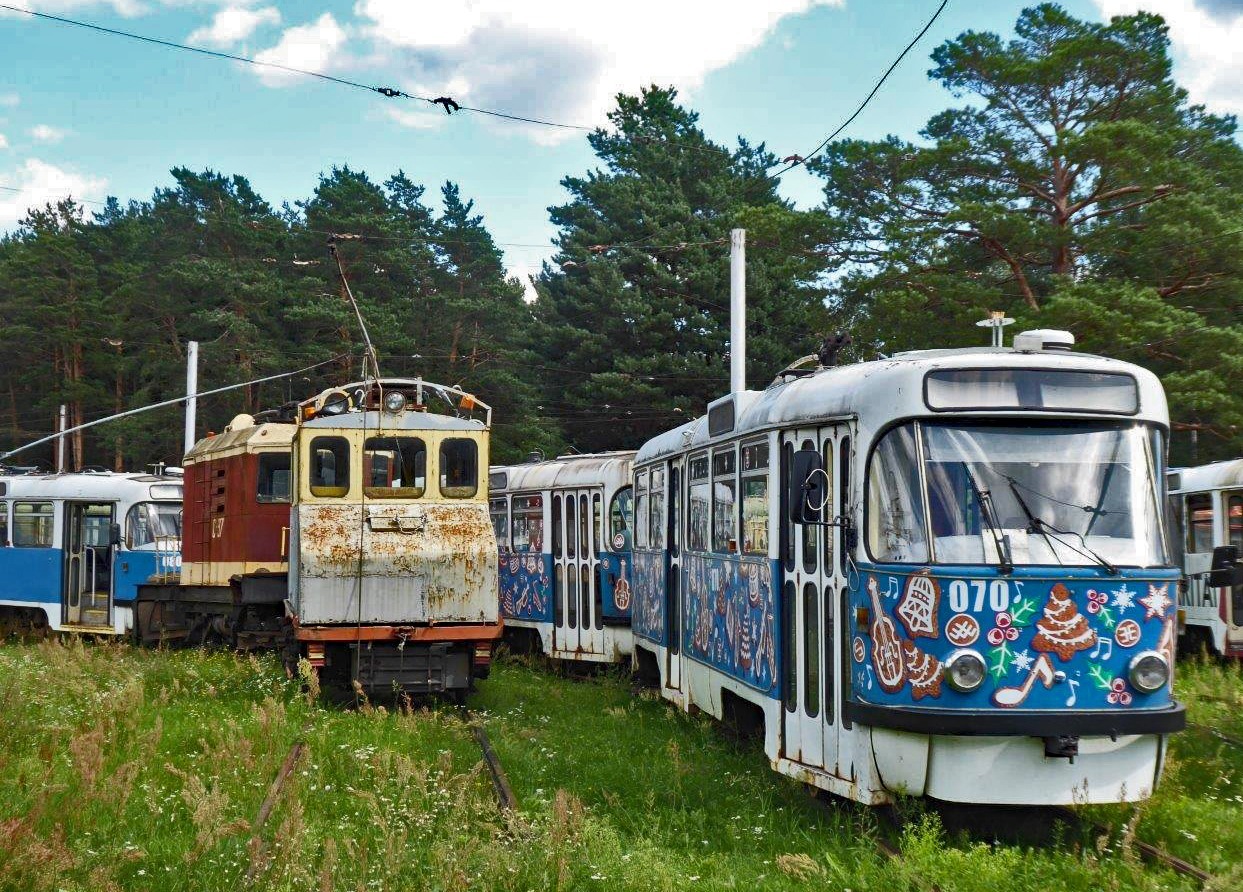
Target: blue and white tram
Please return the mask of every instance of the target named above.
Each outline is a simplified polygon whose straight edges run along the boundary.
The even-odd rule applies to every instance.
[[[1168,407],[1156,376],[1131,364],[1068,351],[1074,339],[1064,332],[1028,332],[1013,347],[914,352],[846,367],[790,367],[766,390],[736,392],[711,404],[706,416],[646,442],[635,458],[635,498],[652,519],[636,529],[633,582],[636,664],[659,678],[664,697],[762,730],[773,768],[841,796],[881,804],[898,792],[980,804],[1059,804],[1131,801],[1150,796],[1161,771],[1167,734],[1184,727],[1185,715],[1171,693],[1178,572],[1165,551],[1161,510]]]
[[[182,477],[169,474],[86,472],[85,473],[0,475],[0,617],[24,625],[68,631],[123,635],[131,631],[137,586],[156,576],[175,575],[180,569]]]
[[[490,509],[500,553],[500,600],[506,640],[524,650],[538,650],[557,659],[606,663],[628,661],[632,652],[630,574],[632,500],[630,480],[633,450],[598,454],[568,455],[545,461],[490,469]]]

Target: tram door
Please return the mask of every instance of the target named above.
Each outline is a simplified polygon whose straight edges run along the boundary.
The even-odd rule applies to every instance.
[[[1225,615],[1227,645],[1233,648],[1243,647],[1243,585],[1237,585],[1227,589],[1221,589],[1218,596],[1225,599],[1224,609],[1220,612]],[[1228,490],[1221,493],[1225,524],[1225,543],[1243,549],[1243,490]]]
[[[66,502],[64,512],[64,565],[62,597],[65,623],[106,627],[112,624],[112,605],[114,545],[113,540],[114,516],[113,505],[109,503]]]
[[[602,603],[599,582],[599,553],[603,532],[603,500],[600,490],[564,490],[553,497],[554,573],[557,603],[554,632],[555,650],[569,658],[576,654],[602,654],[604,650]]]
[[[785,758],[835,774],[848,774],[839,770],[840,698],[841,659],[839,610],[845,581],[842,561],[838,560],[841,538],[838,527],[792,524],[788,515],[781,518],[787,550],[782,556],[782,676],[783,716],[782,754]],[[823,463],[827,495],[819,511],[822,523],[832,522],[846,501],[839,489],[838,461],[841,442],[849,436],[846,424],[784,432],[781,437],[782,480],[787,479],[794,452],[802,449],[817,450]]]
[[[682,502],[681,484],[683,463],[680,458],[670,462],[664,481],[664,501],[667,508],[667,521],[664,525],[664,545],[669,558],[667,566],[665,614],[667,625],[666,659],[666,686],[672,689],[681,689],[682,590],[681,534]],[[652,474],[664,474],[664,469],[655,469]]]

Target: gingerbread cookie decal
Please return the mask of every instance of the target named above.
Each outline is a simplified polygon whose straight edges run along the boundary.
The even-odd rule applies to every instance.
[[[926,568],[908,578],[903,596],[896,609],[896,613],[910,638],[925,637],[934,639],[938,637],[938,610],[940,598],[940,586]]]
[[[907,679],[911,685],[913,699],[917,701],[925,697],[939,698],[942,675],[941,670],[942,664],[938,659],[922,651],[909,641],[903,641],[902,646],[903,661]]]
[[[1031,643],[1034,650],[1056,654],[1062,662],[1068,662],[1076,653],[1093,647],[1097,642],[1097,635],[1075,604],[1067,587],[1059,582],[1052,589],[1041,619],[1036,622],[1037,633]]]

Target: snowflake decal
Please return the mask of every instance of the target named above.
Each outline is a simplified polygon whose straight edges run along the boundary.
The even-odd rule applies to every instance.
[[[1149,585],[1149,594],[1138,602],[1146,608],[1145,621],[1154,617],[1165,618],[1167,609],[1171,606],[1172,602],[1168,595],[1168,584],[1160,586]]]
[[[1117,607],[1120,612],[1124,612],[1134,606],[1134,598],[1136,593],[1124,584],[1113,593],[1112,606]]]
[[[1015,652],[1011,666],[1012,670],[1022,673],[1030,670],[1034,661],[1027,649]]]

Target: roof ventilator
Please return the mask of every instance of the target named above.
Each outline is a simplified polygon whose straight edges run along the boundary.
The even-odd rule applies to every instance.
[[[1040,329],[1021,332],[1013,339],[1013,348],[1016,352],[1057,351],[1071,351],[1075,343],[1075,337],[1071,332],[1051,329]]]

